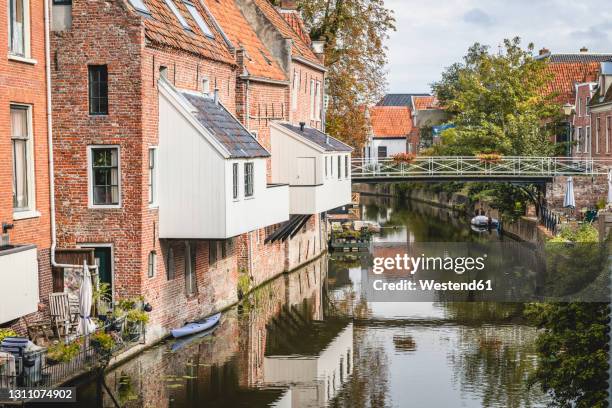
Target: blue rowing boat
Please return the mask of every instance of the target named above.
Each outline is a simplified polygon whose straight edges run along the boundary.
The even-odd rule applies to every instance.
[[[174,338],[182,337],[194,334],[208,329],[214,326],[219,322],[222,313],[218,313],[201,321],[189,323],[184,326],[183,327],[171,330],[171,333]]]

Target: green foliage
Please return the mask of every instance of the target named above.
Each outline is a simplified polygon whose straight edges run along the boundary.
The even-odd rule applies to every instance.
[[[600,210],[605,209],[607,204],[606,199],[602,198],[601,199],[597,201],[596,206],[597,209]]]
[[[94,304],[101,300],[108,301],[112,300],[111,292],[111,288],[109,283],[104,282],[100,282],[97,289],[94,287],[93,293],[92,296]]]
[[[556,243],[568,242],[585,243],[596,243],[599,239],[599,235],[598,230],[591,224],[585,223],[576,227],[572,227],[568,225],[564,226],[556,237],[552,238],[547,242]]]
[[[115,340],[113,338],[110,334],[106,333],[103,331],[98,331],[89,338],[93,346],[102,350],[108,352],[112,351],[116,344]]]
[[[238,293],[242,296],[248,293],[251,289],[251,281],[250,276],[246,273],[240,273],[238,279]]]
[[[0,341],[1,343],[3,339],[7,337],[12,337],[17,336],[17,334],[14,330],[10,329],[0,329]]]
[[[542,331],[537,340],[537,350],[539,358],[539,364],[535,374],[531,379],[532,384],[539,383],[542,389],[553,397],[554,406],[561,407],[591,408],[607,406],[607,367],[608,355],[607,322],[609,311],[607,304],[597,303],[557,303],[553,304],[529,304],[525,313]]]
[[[126,318],[128,322],[147,324],[149,320],[149,315],[145,311],[137,309],[131,309],[133,310],[129,310],[126,314]]]
[[[81,345],[79,341],[75,341],[67,344],[61,341],[49,347],[47,351],[47,358],[52,361],[61,362],[68,362],[78,355],[81,349]]]
[[[435,94],[451,116],[450,120],[457,126],[442,132],[442,143],[434,147],[434,153],[441,155],[470,155],[495,152],[505,155],[537,155],[548,156],[554,154],[555,148],[549,139],[555,134],[561,115],[561,108],[554,100],[555,94],[543,95],[542,91],[552,79],[544,61],[533,58],[533,44],[529,44],[525,50],[521,46],[520,38],[516,37],[511,40],[505,38],[503,52],[490,54],[488,46],[477,43],[470,47],[463,63],[455,63],[444,72],[440,81],[432,85]]]
[[[488,204],[493,208],[498,209],[501,213],[505,220],[513,221],[525,214],[526,207],[527,203],[533,201],[533,195],[524,188],[515,185],[495,183],[468,183],[468,196],[472,202],[484,202]]]

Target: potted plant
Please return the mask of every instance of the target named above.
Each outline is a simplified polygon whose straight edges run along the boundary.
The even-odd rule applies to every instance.
[[[416,157],[417,156],[411,153],[405,153],[401,152],[403,153],[398,153],[391,156],[391,159],[392,157],[394,163],[399,164],[408,164],[412,162],[413,162]]]
[[[115,347],[116,343],[111,334],[107,333],[103,331],[99,331],[95,333],[90,337],[90,343],[95,350],[99,353],[110,353]]]
[[[482,152],[484,153],[480,153],[476,154],[476,158],[483,163],[497,163],[501,161],[502,157],[502,155],[498,153],[494,152],[486,153]]]
[[[48,362],[51,364],[55,364],[63,362],[68,362],[78,355],[81,349],[81,345],[80,341],[75,341],[71,343],[65,343],[60,341],[47,349],[47,353],[46,357]]]

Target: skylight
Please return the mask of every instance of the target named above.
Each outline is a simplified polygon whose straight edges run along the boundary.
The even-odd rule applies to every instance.
[[[184,18],[180,13],[178,9],[174,3],[173,0],[165,0],[166,5],[167,5],[179,21],[183,28],[190,30],[191,29],[187,22]]]
[[[185,5],[195,21],[203,33],[207,36],[212,38],[214,36],[208,25],[206,23],[193,4],[186,2],[185,1]]]
[[[143,0],[129,0],[130,4],[137,10],[144,13],[149,14],[150,14],[150,12],[147,7],[144,3]]]

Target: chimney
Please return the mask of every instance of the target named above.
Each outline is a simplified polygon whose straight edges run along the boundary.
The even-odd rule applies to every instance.
[[[539,50],[539,56],[547,55],[550,54],[550,50],[545,47],[543,47],[543,48]]]
[[[281,9],[286,10],[297,10],[297,4],[296,0],[281,0]]]
[[[219,103],[219,90],[220,89],[216,88],[214,90],[214,101],[215,105],[218,105]]]
[[[300,128],[300,132],[301,130],[303,133],[305,126],[305,122],[301,122],[299,124]]]
[[[311,46],[312,50],[319,60],[323,63],[324,63],[324,53],[325,41],[319,40],[315,41],[312,41]]]
[[[585,46],[584,46],[580,49],[580,53],[587,53],[589,51],[587,47]]]

